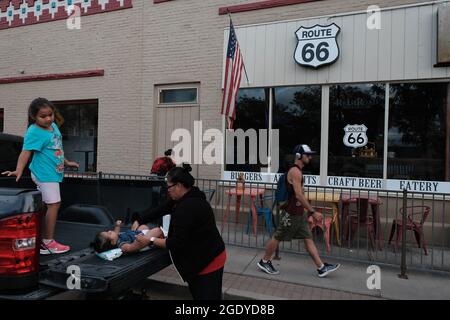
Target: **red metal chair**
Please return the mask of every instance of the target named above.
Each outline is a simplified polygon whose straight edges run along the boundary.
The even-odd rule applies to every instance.
[[[331,225],[332,226],[334,222],[333,218],[329,217],[328,217],[324,214],[324,210],[329,210],[332,212],[332,208],[325,207],[321,207],[313,206],[313,208],[317,211],[322,213],[324,217],[321,223],[317,222],[311,215],[308,219],[309,225],[309,227],[311,231],[316,227],[317,227],[322,230],[323,235],[327,253],[330,253]]]
[[[427,218],[431,211],[431,208],[427,206],[410,206],[406,208],[407,219],[406,230],[411,230],[414,232],[415,238],[419,248],[423,248],[425,255],[428,255],[427,250],[425,238],[423,230],[423,226]],[[402,235],[402,218],[398,219],[394,219],[392,226],[389,240],[389,244],[390,244],[395,232],[397,231],[396,239],[395,244],[395,249],[398,250],[399,241]],[[402,217],[404,211],[402,207],[400,210],[400,217]]]
[[[348,241],[349,247],[352,241],[352,237],[359,228],[364,227],[367,231],[368,236],[372,249],[376,248],[375,247],[375,234],[374,221],[373,216],[370,216],[368,212],[369,210],[369,199],[361,197],[355,197],[348,200],[349,204],[356,203],[356,210],[350,210],[345,218],[344,233]]]

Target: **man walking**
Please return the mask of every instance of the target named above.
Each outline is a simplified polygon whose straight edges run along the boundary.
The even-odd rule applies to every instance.
[[[293,239],[303,239],[306,248],[317,268],[318,277],[325,277],[330,273],[336,271],[340,266],[340,264],[333,264],[323,263],[319,256],[318,251],[312,239],[312,234],[309,228],[308,221],[309,216],[319,222],[323,221],[323,216],[320,212],[316,212],[305,197],[303,186],[303,175],[302,170],[304,166],[310,163],[312,156],[315,152],[311,150],[309,146],[304,144],[299,144],[294,148],[295,160],[294,165],[289,168],[286,177],[286,184],[288,195],[288,202],[281,207],[280,218],[280,223],[271,240],[267,243],[264,257],[258,262],[257,266],[263,271],[269,274],[277,274],[280,272],[272,266],[271,258],[278,246],[280,241],[289,241]]]

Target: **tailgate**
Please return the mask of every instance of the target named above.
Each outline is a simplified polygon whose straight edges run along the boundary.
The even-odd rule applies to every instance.
[[[110,295],[115,295],[137,284],[149,276],[161,270],[171,264],[170,258],[167,250],[153,248],[147,251],[134,254],[127,256],[122,256],[112,261],[105,261],[96,256],[94,250],[88,247],[89,243],[93,240],[96,233],[107,229],[107,227],[103,226],[61,221],[58,221],[56,229],[56,239],[71,246],[72,250],[66,254],[41,258],[40,284],[67,290],[67,281],[71,275],[67,272],[68,266],[76,266],[80,268],[81,290],[85,292],[100,293],[104,293]]]

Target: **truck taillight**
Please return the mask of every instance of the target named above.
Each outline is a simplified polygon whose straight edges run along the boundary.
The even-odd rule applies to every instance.
[[[0,220],[0,275],[23,275],[28,273],[37,271],[39,258],[38,248],[36,248],[36,240],[38,239],[39,223],[39,213],[30,213],[28,214],[21,214]]]

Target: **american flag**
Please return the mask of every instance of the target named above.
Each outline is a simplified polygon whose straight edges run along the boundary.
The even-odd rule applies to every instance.
[[[233,122],[236,118],[236,112],[235,108],[236,102],[236,95],[240,85],[242,72],[244,67],[241,51],[231,19],[230,20],[230,28],[226,60],[226,64],[224,78],[224,87],[222,103],[221,114],[225,115],[228,119],[228,128],[233,129]]]

